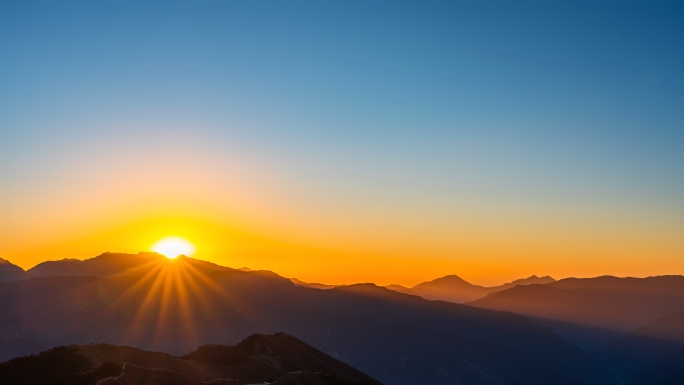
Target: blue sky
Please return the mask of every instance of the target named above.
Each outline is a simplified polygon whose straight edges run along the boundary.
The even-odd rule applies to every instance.
[[[681,23],[682,7],[676,2],[512,2],[508,1],[422,2],[352,1],[336,2],[272,2],[258,1],[152,2],[100,1],[96,2],[3,2],[0,6],[0,181],[0,212],[11,213],[20,195],[48,202],[54,189],[64,189],[64,175],[88,183],[89,174],[81,168],[97,153],[111,152],[123,157],[138,157],[147,149],[164,148],[188,152],[237,153],[283,179],[283,199],[333,213],[332,206],[358,211],[384,206],[383,212],[406,212],[405,221],[413,221],[433,205],[444,208],[444,216],[455,215],[463,206],[518,208],[540,211],[612,209],[600,215],[607,221],[644,221],[671,229],[677,235],[682,229],[684,186],[684,28]],[[649,214],[626,215],[636,208]]]

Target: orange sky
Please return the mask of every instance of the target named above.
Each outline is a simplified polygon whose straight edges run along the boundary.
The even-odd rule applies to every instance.
[[[282,172],[262,157],[257,162],[247,157],[219,155],[205,147],[185,150],[182,156],[162,148],[113,162],[114,155],[106,151],[93,156],[88,163],[61,170],[62,179],[40,180],[44,187],[3,192],[12,205],[1,205],[3,221],[0,225],[0,256],[27,269],[45,260],[68,258],[87,259],[106,251],[135,252],[148,250],[155,241],[170,235],[186,238],[198,247],[195,257],[228,266],[271,270],[287,277],[296,277],[305,281],[337,284],[359,282],[412,285],[447,274],[456,274],[475,284],[492,285],[535,274],[555,277],[608,275],[635,276],[684,273],[680,218],[657,207],[630,208],[536,203],[501,203],[455,196],[449,205],[399,194],[367,197],[341,196],[335,190],[314,194],[296,177]]]
[[[408,2],[389,12],[382,3],[321,2],[316,6],[219,1],[166,4],[162,13],[156,3],[130,11],[118,2],[90,2],[89,6],[51,2],[39,7],[23,2],[0,7],[0,256],[27,269],[45,260],[93,257],[107,251],[139,253],[166,236],[184,237],[196,245],[196,257],[228,266],[270,270],[306,281],[337,284],[369,281],[410,285],[452,273],[476,284],[492,285],[531,275],[571,276],[684,274],[684,110],[680,96],[684,87],[681,22],[677,17],[653,19],[650,12],[618,18],[612,5],[590,11],[569,4],[548,18],[535,6],[492,7],[484,2]]]

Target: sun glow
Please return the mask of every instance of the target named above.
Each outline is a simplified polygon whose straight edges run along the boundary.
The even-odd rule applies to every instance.
[[[190,256],[194,254],[195,248],[193,244],[183,238],[177,237],[166,237],[156,242],[151,248],[151,250],[172,259],[176,258],[181,255]]]

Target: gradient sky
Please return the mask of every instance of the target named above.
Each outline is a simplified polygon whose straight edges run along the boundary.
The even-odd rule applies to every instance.
[[[455,273],[474,283],[494,284],[532,274],[565,276],[684,274],[684,10],[675,2],[516,2],[508,1],[426,2],[345,1],[341,2],[137,2],[129,1],[51,2],[0,2],[0,256],[27,269],[47,259],[88,258],[106,251],[138,252],[169,235],[185,237],[197,245],[197,257],[229,266],[272,270],[284,276],[329,283],[369,282],[410,284]]]

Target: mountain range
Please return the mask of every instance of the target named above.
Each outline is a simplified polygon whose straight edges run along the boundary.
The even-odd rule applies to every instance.
[[[0,259],[0,282],[9,282],[38,277],[65,276],[91,276],[104,278],[124,273],[130,273],[138,269],[144,269],[159,260],[160,254],[142,252],[137,254],[115,253],[108,252],[87,260],[69,259],[43,262],[26,271],[8,261]],[[507,289],[518,285],[543,284],[556,281],[552,278],[532,276],[494,287],[485,287],[471,284],[455,275],[448,275],[443,277],[408,288],[400,285],[389,285],[385,287],[391,290],[418,296],[431,300],[441,300],[459,303],[467,302],[482,298],[490,293]],[[234,270],[251,271],[247,268],[233,269],[205,261],[184,257],[197,269],[204,272],[222,270]],[[308,283],[295,278],[289,278],[297,286],[319,289],[329,289],[341,286],[318,283]]]
[[[482,298],[491,293],[508,289],[519,285],[544,284],[556,281],[549,276],[539,277],[535,275],[498,286],[486,287],[472,284],[455,275],[448,275],[437,279],[419,284],[410,288],[399,285],[392,285],[386,286],[388,289],[408,294],[417,295],[426,299],[433,300],[440,300],[458,303],[470,302]]]
[[[388,385],[431,384],[528,384],[663,385],[680,383],[684,353],[684,277],[615,278],[567,279],[556,281],[546,277],[514,282],[467,304],[431,300],[369,284],[332,287],[298,283],[271,272],[229,268],[182,256],[172,261],[155,253],[125,254],[107,253],[87,261],[55,261],[24,273],[46,275],[0,284],[0,358],[8,341],[31,345],[24,352],[64,345],[104,344],[123,345],[180,356],[195,349],[196,354],[232,357],[232,348],[196,348],[205,345],[232,345],[253,334],[286,333]],[[419,287],[448,288],[463,285],[459,277],[449,276]]]

